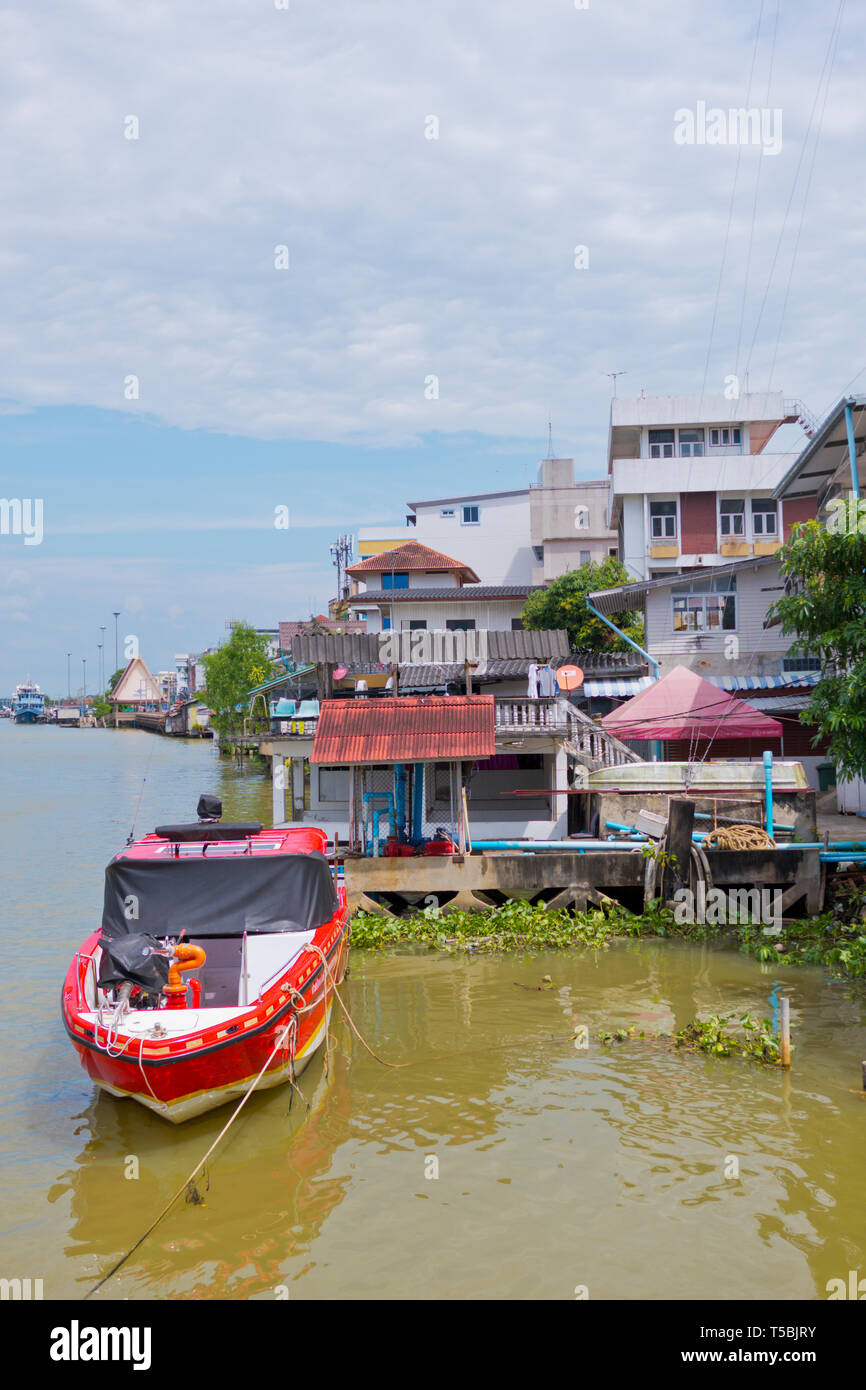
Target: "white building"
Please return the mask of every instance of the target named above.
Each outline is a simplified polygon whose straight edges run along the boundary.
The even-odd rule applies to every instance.
[[[516,490],[409,502],[411,537],[425,546],[464,556],[486,585],[532,585],[534,564],[530,534],[529,488]]]
[[[374,555],[349,567],[347,573],[359,589],[347,599],[350,617],[365,617],[367,632],[430,630],[440,629],[450,631],[483,629],[504,630],[522,627],[520,616],[533,586],[529,581],[501,585],[481,584],[473,566],[412,540],[393,550]]]
[[[809,436],[816,425],[800,403],[785,400],[782,392],[742,395],[734,401],[721,396],[619,398],[612,400],[608,456],[610,524],[618,531],[620,560],[637,580],[684,569],[718,565],[735,559],[773,554],[794,524],[815,515],[814,497],[778,501],[773,491],[799,456],[797,452],[772,453],[766,446],[783,423],[799,423]]]

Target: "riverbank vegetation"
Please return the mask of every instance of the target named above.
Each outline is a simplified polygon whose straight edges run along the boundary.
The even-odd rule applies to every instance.
[[[866,933],[864,893],[860,892],[836,901],[832,909],[812,919],[784,923],[777,934],[768,934],[763,925],[753,923],[725,928],[701,924],[677,924],[672,911],[656,899],[644,914],[636,915],[613,903],[585,912],[552,909],[515,900],[485,912],[445,911],[431,905],[401,917],[360,911],[352,918],[352,944],[354,948],[373,949],[410,944],[456,953],[555,950],[582,946],[604,950],[612,940],[626,938],[667,938],[693,941],[710,939],[732,943],[761,962],[821,965],[842,976],[866,977]]]

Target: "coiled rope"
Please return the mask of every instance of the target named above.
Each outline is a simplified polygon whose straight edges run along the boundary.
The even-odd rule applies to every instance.
[[[740,824],[727,827],[718,827],[706,835],[702,843],[704,849],[711,848],[722,850],[746,850],[776,848],[776,842],[763,827],[746,824]]]

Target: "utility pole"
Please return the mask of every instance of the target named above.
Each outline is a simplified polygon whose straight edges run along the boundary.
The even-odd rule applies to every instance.
[[[71,652],[67,652],[67,678],[68,698],[71,699],[71,668],[70,664],[71,660]]]
[[[354,547],[352,535],[345,534],[338,537],[336,541],[330,545],[329,549],[332,560],[337,569],[337,604],[344,598],[343,590],[343,574],[352,556]]]
[[[100,646],[101,659],[100,662],[100,694],[104,694],[105,685],[104,676],[104,641],[105,625],[100,625],[100,631],[102,635],[102,640]]]
[[[118,656],[118,632],[117,621],[121,610],[113,611],[113,614],[115,622],[115,670],[117,670],[119,665]]]
[[[86,704],[86,658],[82,658],[83,672],[83,704]]]
[[[98,648],[99,690],[100,696],[103,692],[104,688],[103,648],[103,643],[99,643]]]

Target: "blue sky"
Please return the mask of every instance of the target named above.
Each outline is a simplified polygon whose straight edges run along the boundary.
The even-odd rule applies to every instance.
[[[2,154],[0,158],[0,496],[44,499],[43,545],[0,535],[0,691],[30,674],[53,694],[65,691],[67,650],[95,673],[99,628],[118,607],[152,669],[223,638],[227,617],[268,626],[324,608],[334,580],[326,546],[339,532],[402,517],[406,499],[526,485],[544,448],[549,415],[558,454],[575,456],[582,477],[603,473],[611,372],[620,369],[619,394],[719,391],[730,372],[756,390],[772,385],[821,414],[862,371],[864,181],[859,176],[866,133],[862,8],[684,0],[591,0],[582,11],[567,0],[501,0],[494,5],[292,0],[286,11],[265,0],[14,2],[0,13]],[[677,144],[674,113],[698,104],[781,110],[781,149]],[[290,531],[273,529],[274,506],[291,508]],[[588,247],[587,268],[575,267],[575,246]],[[424,396],[429,376],[439,377],[438,397]]]

